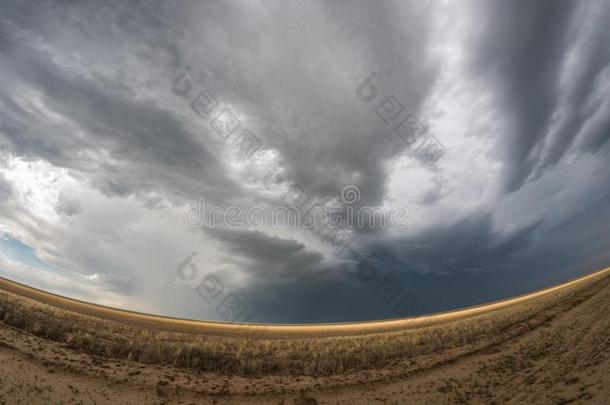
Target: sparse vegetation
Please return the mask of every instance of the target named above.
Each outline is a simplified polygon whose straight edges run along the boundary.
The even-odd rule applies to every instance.
[[[520,334],[549,320],[539,315],[542,309],[570,301],[586,299],[597,288],[608,281],[604,279],[590,282],[590,288],[565,288],[516,305],[466,318],[398,331],[350,336],[308,337],[292,337],[267,335],[255,337],[209,335],[167,331],[151,328],[130,325],[120,322],[79,314],[8,292],[0,289],[0,321],[5,324],[51,340],[63,343],[70,348],[105,357],[126,359],[147,364],[164,364],[199,372],[207,371],[247,375],[265,374],[316,375],[330,375],[382,366],[424,354],[460,346],[480,339],[498,336],[504,333]]]

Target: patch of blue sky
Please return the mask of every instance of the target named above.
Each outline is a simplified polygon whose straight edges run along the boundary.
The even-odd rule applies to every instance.
[[[56,271],[53,267],[48,265],[37,256],[33,248],[25,244],[19,240],[6,233],[0,233],[0,253],[7,257],[10,260],[44,270]]]

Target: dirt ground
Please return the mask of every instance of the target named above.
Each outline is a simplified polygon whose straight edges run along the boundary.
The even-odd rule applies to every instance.
[[[473,403],[498,404],[507,403],[524,404],[610,403],[610,281],[606,278],[522,323],[513,325],[498,335],[488,336],[451,349],[409,359],[397,359],[386,368],[352,372],[330,377],[263,376],[259,377],[230,376],[208,373],[196,374],[171,367],[149,366],[125,360],[112,360],[71,350],[64,345],[39,338],[0,323],[0,404],[286,404],[436,404]]]

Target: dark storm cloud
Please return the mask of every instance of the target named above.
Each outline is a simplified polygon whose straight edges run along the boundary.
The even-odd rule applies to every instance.
[[[352,255],[351,260],[342,265],[336,265],[327,271],[317,273],[307,265],[297,269],[300,276],[298,283],[280,284],[272,276],[257,277],[254,282],[240,291],[256,308],[257,312],[269,317],[264,320],[271,322],[322,322],[355,321],[413,315],[396,311],[402,295],[413,294],[426,311],[441,311],[459,306],[474,305],[495,297],[505,292],[495,286],[483,291],[473,291],[472,288],[487,281],[488,275],[511,271],[519,267],[515,264],[523,256],[531,255],[531,249],[538,239],[541,224],[537,223],[507,234],[501,234],[494,230],[492,215],[488,213],[468,217],[450,226],[438,226],[414,237],[383,240],[370,245],[366,251]],[[383,293],[381,283],[385,281],[393,284],[400,295],[392,298],[387,293]],[[261,258],[259,265],[274,267],[273,263]],[[275,248],[263,256],[275,256]],[[471,288],[463,284],[465,280],[471,280]],[[458,283],[462,286],[452,291],[451,286]],[[284,245],[287,241],[276,241],[276,245]],[[289,247],[296,248],[295,244],[288,242]],[[507,295],[515,294],[513,289]],[[265,248],[272,245],[265,243]],[[373,266],[373,273],[368,266]]]
[[[199,251],[198,260],[218,260],[211,272],[236,271],[225,278],[228,288],[242,292],[263,320],[283,322],[360,320],[396,316],[374,288],[358,278],[355,269],[365,258],[416,292],[430,311],[468,305],[560,281],[578,272],[592,270],[609,259],[604,244],[610,231],[607,170],[610,132],[610,4],[602,1],[474,2],[462,6],[447,19],[447,7],[425,2],[54,2],[3,1],[0,5],[0,170],[15,170],[15,181],[0,172],[0,224],[30,237],[29,242],[55,241],[68,268],[94,278],[115,293],[143,293],[138,298],[157,303],[159,309],[189,312],[191,303],[165,303],[156,294],[162,292],[178,302],[188,286],[169,287],[185,252]],[[172,222],[179,214],[170,210],[190,203],[202,193],[208,202],[244,206],[268,198],[256,176],[268,158],[282,169],[277,186],[298,187],[311,197],[335,198],[346,185],[357,185],[363,207],[399,203],[423,208],[407,229],[354,233],[356,255],[328,255],[322,241],[311,242],[305,229],[271,237],[271,230],[211,229],[198,235]],[[492,116],[493,124],[463,131],[454,122],[443,122],[447,132],[438,134],[454,151],[470,149],[473,139],[492,139],[492,146],[481,145],[478,170],[460,171],[466,157],[454,153],[431,171],[406,157],[404,142],[391,132],[374,110],[386,96],[394,96],[406,113],[436,118],[450,116],[468,124]],[[197,86],[208,90],[262,140],[261,154],[248,161],[235,161],[206,121],[191,110],[190,101],[171,93],[172,79],[187,71]],[[40,170],[69,169],[58,174],[74,180],[66,192],[52,185],[39,199],[29,197],[43,186],[32,179],[31,164],[49,162]],[[360,84],[373,71],[377,96],[374,102],[364,103],[355,93]],[[477,84],[490,93],[490,108],[478,102]],[[398,171],[396,165],[422,172],[423,180]],[[25,164],[11,167],[3,162],[15,157]],[[247,280],[236,288],[228,285],[233,279]],[[46,217],[54,213],[61,217],[58,224]],[[40,200],[52,199],[49,211]]]
[[[505,187],[508,192],[518,190],[532,173],[539,174],[546,168],[555,164],[565,155],[582,129],[593,117],[594,112],[587,108],[586,101],[593,91],[598,74],[610,64],[610,50],[607,45],[610,32],[608,21],[610,9],[606,3],[593,1],[577,2],[558,2],[547,0],[532,2],[510,2],[476,3],[475,12],[481,28],[477,30],[473,42],[472,67],[476,75],[482,75],[495,90],[505,127],[505,134],[501,141],[504,147],[506,170]],[[591,134],[586,150],[595,152],[609,137],[607,118],[604,124]],[[574,62],[576,67],[567,78],[561,76],[571,57],[579,58]],[[563,85],[568,89],[561,88],[562,80],[569,81]],[[560,104],[565,96],[565,105]],[[560,124],[554,129],[557,120]]]
[[[395,136],[390,135],[373,109],[386,97],[393,94],[403,105],[405,111],[418,113],[435,79],[438,69],[428,52],[428,9],[421,4],[413,2],[407,12],[396,4],[388,3],[353,2],[348,9],[335,3],[311,2],[298,4],[277,1],[268,4],[260,10],[261,5],[224,3],[214,8],[214,18],[209,18],[209,7],[194,7],[206,49],[199,66],[197,57],[193,56],[191,66],[195,73],[202,69],[209,85],[218,91],[219,98],[234,101],[245,111],[256,117],[255,125],[266,147],[277,149],[282,157],[285,179],[313,196],[334,197],[346,184],[356,184],[362,191],[363,204],[379,204],[385,194],[386,162],[404,152],[404,144]],[[365,105],[356,97],[356,88],[373,71],[377,72],[379,95],[373,104]]]
[[[474,273],[486,271],[493,271],[494,266],[507,260],[513,255],[531,246],[536,239],[537,231],[542,223],[536,223],[506,234],[494,230],[493,219],[491,213],[472,215],[452,225],[434,228],[412,237],[385,241],[379,245],[371,247],[370,255],[383,267],[393,268],[399,272],[433,273],[446,275],[464,273]]]
[[[15,79],[23,81],[43,92],[47,103],[52,109],[75,122],[89,134],[85,137],[68,136],[75,130],[58,123],[31,128],[37,119],[13,100],[14,95],[3,94],[4,109],[12,114],[12,125],[5,130],[18,153],[41,157],[55,164],[74,168],[92,163],[77,160],[81,151],[89,147],[109,149],[113,158],[130,164],[117,167],[100,167],[106,175],[93,181],[107,194],[128,195],[138,189],[149,190],[160,182],[164,187],[188,189],[198,179],[205,179],[214,198],[240,192],[223,173],[223,165],[172,115],[156,106],[153,100],[137,100],[132,83],[95,71],[90,77],[55,63],[54,49],[94,47],[123,65],[125,59],[114,52],[138,52],[132,56],[140,63],[159,62],[159,72],[176,72],[189,66],[196,71],[200,65],[219,99],[235,103],[256,116],[256,127],[267,148],[277,148],[282,154],[286,180],[314,195],[333,197],[347,184],[356,184],[362,191],[362,205],[379,204],[385,194],[385,163],[402,152],[404,145],[377,122],[373,106],[368,106],[368,115],[354,114],[354,108],[362,108],[354,90],[372,70],[376,70],[379,80],[378,86],[399,98],[405,110],[416,113],[434,81],[436,70],[426,50],[428,26],[425,8],[415,2],[406,14],[393,4],[354,4],[346,16],[344,9],[333,4],[303,5],[301,11],[280,1],[268,9],[269,13],[257,16],[259,24],[255,24],[248,7],[222,3],[215,5],[189,4],[174,9],[153,4],[140,10],[135,4],[110,2],[99,9],[92,2],[60,7],[49,1],[39,6],[27,3],[5,4],[6,14],[12,16],[2,20],[3,53]],[[198,24],[189,24],[190,15],[198,15]],[[168,56],[163,60],[153,60],[158,53]],[[200,47],[207,48],[204,55],[197,55]],[[172,167],[175,176],[168,176],[168,167]],[[127,176],[119,173],[134,171]]]
[[[307,277],[314,277],[319,273],[324,271],[323,264],[323,257],[320,253],[307,251],[304,244],[295,241],[267,235],[261,232],[255,231],[228,229],[210,229],[207,233],[223,243],[226,251],[229,255],[226,260],[239,266],[240,270],[249,276],[255,277],[258,282],[272,284],[281,283],[291,280],[297,280]]]
[[[89,179],[105,193],[126,196],[142,190],[147,191],[158,189],[186,195],[198,195],[197,184],[206,181],[216,198],[224,192],[236,193],[237,189],[224,174],[223,164],[172,115],[156,106],[154,100],[137,100],[128,83],[123,83],[98,73],[85,77],[55,63],[52,52],[40,50],[40,45],[29,41],[29,36],[19,30],[4,36],[4,74],[11,72],[14,78],[42,93],[46,103],[51,109],[77,124],[79,129],[85,131],[86,137],[76,133],[75,129],[58,124],[54,127],[23,109],[6,94],[2,95],[4,110],[13,121],[8,121],[6,135],[16,152],[20,155],[43,158],[55,165],[89,172],[94,167],[99,171]],[[105,149],[119,165],[113,165],[105,161],[93,162],[82,154],[93,149]]]
[[[316,193],[336,194],[345,184],[355,184],[360,188],[364,205],[380,204],[386,192],[385,181],[387,174],[384,165],[387,161],[401,154],[403,149],[399,139],[388,134],[383,126],[370,126],[371,122],[379,122],[371,104],[367,115],[359,117],[353,113],[353,105],[340,97],[354,97],[350,94],[334,96],[329,92],[333,85],[325,81],[320,83],[319,97],[334,102],[328,105],[321,104],[329,111],[316,111],[315,121],[319,127],[309,135],[305,129],[294,148],[294,137],[282,139],[283,145],[282,150],[286,150],[295,183]],[[425,18],[417,18],[426,13],[414,4],[408,17],[400,13],[394,4],[364,2],[358,7],[351,7],[348,13],[337,3],[329,3],[330,14],[336,23],[345,30],[337,39],[327,39],[331,49],[354,46],[363,60],[369,61],[371,69],[377,68],[379,92],[377,103],[381,102],[385,96],[394,95],[408,112],[418,113],[427,94],[434,82],[437,69],[427,53],[428,31]],[[355,76],[350,90],[354,90],[366,76]],[[324,62],[333,67],[336,62],[330,58]],[[313,171],[311,161],[316,161]],[[354,174],[359,175],[354,182]]]
[[[272,283],[256,283],[240,291],[253,304],[257,313],[265,314],[267,322],[322,322],[355,321],[389,318],[401,316],[394,311],[394,303],[380,295],[378,280],[387,275],[392,275],[402,290],[415,294],[425,307],[425,312],[439,312],[510,297],[546,287],[606,266],[610,260],[607,243],[610,226],[610,220],[607,215],[600,217],[610,203],[610,192],[605,188],[591,197],[578,213],[553,224],[538,222],[506,234],[495,231],[491,214],[482,214],[466,218],[449,227],[436,227],[417,237],[388,240],[373,244],[367,252],[353,257],[355,264],[349,272],[328,272],[316,277],[302,278],[298,284],[289,284],[280,288]],[[364,261],[374,265],[381,274],[375,281],[370,282],[358,276],[357,266]],[[606,171],[604,177],[610,181],[610,172]]]

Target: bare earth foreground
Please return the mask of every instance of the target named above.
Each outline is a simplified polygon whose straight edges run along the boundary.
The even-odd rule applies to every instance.
[[[592,275],[543,291],[514,299],[454,312],[411,319],[353,324],[254,327],[163,318],[95,306],[41,292],[0,278],[0,404],[70,404],[148,404],[159,403],[203,404],[365,404],[532,403],[554,404],[577,403],[610,403],[610,268]]]

